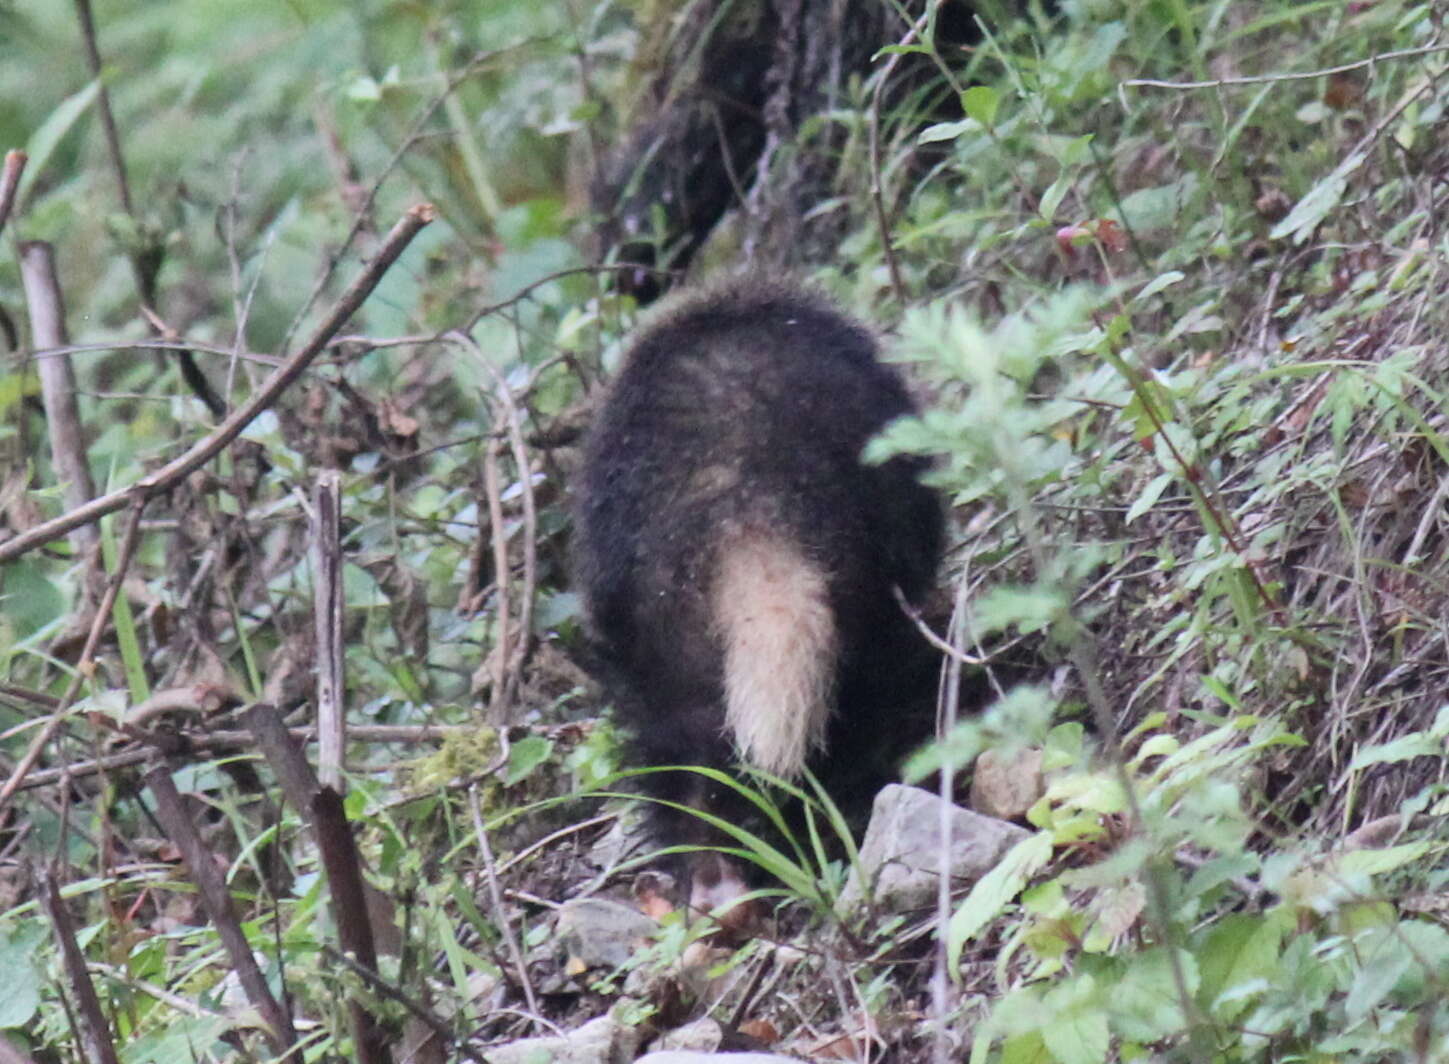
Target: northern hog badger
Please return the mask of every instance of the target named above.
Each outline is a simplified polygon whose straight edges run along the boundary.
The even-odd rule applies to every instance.
[[[932,705],[935,660],[896,600],[893,587],[917,602],[933,580],[941,548],[944,515],[937,495],[918,481],[924,460],[898,457],[882,465],[861,464],[862,448],[885,424],[915,409],[897,372],[879,362],[872,335],[821,297],[779,279],[734,280],[686,293],[668,302],[637,332],[588,437],[576,494],[575,564],[599,671],[638,764],[727,767],[738,760],[789,779],[808,765],[837,798],[869,798],[922,730],[906,726],[907,706]],[[740,822],[749,808],[738,796],[697,773],[647,773],[638,781],[646,794]],[[727,842],[697,817],[659,805],[656,826],[665,844]],[[704,906],[730,892],[713,890],[727,862],[693,859],[693,904]]]

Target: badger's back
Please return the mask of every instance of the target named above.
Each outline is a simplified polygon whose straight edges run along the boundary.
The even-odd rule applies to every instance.
[[[878,362],[871,335],[817,296],[780,282],[736,280],[684,295],[639,330],[590,434],[576,496],[576,565],[590,627],[619,717],[642,759],[649,763],[725,765],[737,756],[777,774],[795,776],[817,750],[840,747],[872,729],[862,713],[890,713],[893,686],[888,675],[896,655],[914,636],[892,596],[895,585],[913,599],[929,585],[939,554],[942,517],[937,497],[918,483],[919,462],[901,458],[879,467],[860,464],[866,440],[913,406],[896,372]]]

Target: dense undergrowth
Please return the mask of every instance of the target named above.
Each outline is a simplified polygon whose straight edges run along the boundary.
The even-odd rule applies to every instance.
[[[851,308],[891,329],[933,405],[877,446],[936,454],[959,532],[943,578],[957,607],[945,637],[987,670],[1027,648],[1038,672],[924,757],[959,774],[981,748],[1041,745],[1049,789],[1028,818],[1034,834],[948,913],[851,929],[776,982],[795,1010],[756,1002],[781,1036],[808,1025],[861,1059],[1304,1061],[1439,1059],[1449,1052],[1442,812],[1449,644],[1449,263],[1445,13],[1431,3],[1099,1],[992,18],[969,49],[937,49],[928,23],[904,46],[935,73],[877,112],[871,84],[801,137],[843,126],[832,199],[842,242],[814,278]],[[76,1056],[75,1009],[30,873],[57,867],[105,1014],[127,1061],[240,1058],[237,993],[135,775],[156,729],[194,737],[177,775],[224,859],[251,946],[308,1025],[309,1053],[347,1050],[346,994],[359,986],[323,949],[334,937],[319,860],[251,763],[216,739],[246,702],[305,709],[316,648],[307,542],[313,472],[341,468],[347,704],[353,724],[395,727],[354,748],[347,806],[378,884],[398,899],[409,943],[382,973],[464,1034],[495,1042],[527,1032],[533,1007],[563,1022],[604,1011],[625,984],[545,974],[551,905],[583,884],[598,802],[549,803],[607,781],[615,752],[576,665],[576,604],[566,585],[564,492],[581,397],[610,370],[636,310],[583,253],[581,183],[608,137],[638,39],[660,4],[99,4],[96,18],[133,206],[123,210],[70,4],[0,5],[0,148],[27,147],[31,160],[7,234],[56,247],[97,491],[131,486],[216,424],[180,376],[177,340],[233,403],[306,337],[397,216],[423,198],[440,212],[288,398],[250,424],[240,443],[148,507],[94,662],[80,662],[101,585],[63,538],[0,568],[0,768],[9,779],[42,732],[41,760],[0,810],[0,1030],[39,1061]],[[15,254],[0,256],[3,536],[60,513]],[[159,257],[154,329],[138,312],[133,260]],[[933,924],[951,979],[930,998],[918,929]],[[649,963],[676,960],[689,935],[672,916]],[[125,512],[102,523],[107,568],[124,556]],[[539,995],[520,998],[514,949],[527,952]],[[422,727],[460,725],[439,747]]]

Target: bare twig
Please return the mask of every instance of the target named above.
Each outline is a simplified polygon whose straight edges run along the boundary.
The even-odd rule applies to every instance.
[[[102,74],[102,65],[90,0],[75,0],[88,68],[98,84],[97,105],[121,205],[126,214],[136,219],[126,166],[107,86]],[[160,245],[135,250],[128,256],[142,308],[154,307],[157,301],[157,277],[162,261]],[[196,363],[190,351],[181,350],[178,359],[183,381],[217,418],[226,411],[224,404]]]
[[[27,790],[55,784],[66,774],[73,780],[144,763],[155,755],[151,749],[125,751],[103,757],[75,763],[66,767],[29,773],[16,790]],[[462,735],[473,730],[464,726],[430,725],[362,725],[349,730],[350,739],[357,742],[398,743],[440,742],[452,735]],[[199,735],[182,734],[181,739],[197,753],[211,753],[253,748],[257,742],[249,731],[225,730]],[[303,742],[317,742],[316,728],[293,728],[285,730],[293,739]]]
[[[471,315],[461,331],[467,333],[482,319],[518,303],[527,298],[539,287],[570,276],[585,274],[594,275],[603,273],[642,272],[676,278],[681,274],[679,270],[636,263],[611,263],[567,268],[539,278],[521,288],[505,300],[481,307]]]
[[[493,686],[489,709],[489,721],[495,725],[505,723],[510,693],[509,683],[512,673],[509,657],[512,638],[510,611],[510,568],[498,470],[501,440],[490,440],[484,456],[484,488],[490,521],[497,593],[496,625],[497,633],[494,651],[489,655],[495,662],[492,679]]]
[[[507,379],[466,333],[452,332],[446,337],[469,349],[493,381],[495,399],[502,410],[521,492],[523,516],[523,579],[516,639],[512,639],[507,622],[508,602],[500,602],[499,669],[493,698],[494,724],[504,720],[530,649],[534,601],[537,593],[537,518],[531,464],[517,402]],[[496,444],[491,444],[488,453],[491,465],[485,465],[485,478],[493,477],[487,487],[490,518],[494,525],[493,546],[498,570],[496,580],[500,597],[506,597],[511,582],[507,575],[507,538],[503,535],[501,503],[497,490]]]
[[[220,425],[181,456],[129,487],[113,492],[32,529],[0,545],[0,562],[11,561],[30,550],[123,507],[132,496],[146,498],[167,490],[216,456],[302,375],[327,342],[356,311],[412,238],[436,216],[431,204],[420,204],[408,210],[388,235],[372,261],[343,294],[307,343],[275,370],[255,395]]]
[[[1199,81],[1181,82],[1147,79],[1130,79],[1120,83],[1124,87],[1149,87],[1182,90],[1189,90],[1309,80],[1331,75],[1344,73],[1375,66],[1379,63],[1424,56],[1449,50],[1449,44],[1436,43],[1425,46],[1377,54],[1368,58],[1334,67],[1305,72],[1272,74],[1236,77]]]
[[[124,158],[106,84],[102,76],[102,63],[99,51],[90,0],[75,0],[88,67],[92,77],[98,79],[97,105],[120,201],[123,209],[129,216],[134,214],[133,206]]]
[[[477,787],[469,789],[470,808],[484,863],[485,874],[494,911],[494,921],[504,939],[515,966],[522,991],[530,1013],[537,1017],[539,1011],[524,955],[521,949],[504,905],[486,825],[482,815]]]
[[[936,911],[937,930],[931,982],[932,1026],[932,1064],[946,1064],[951,1058],[951,1034],[947,1021],[950,1009],[949,928],[952,913],[951,894],[952,837],[954,805],[955,767],[948,759],[939,774],[937,833],[938,857]],[[965,648],[969,632],[969,583],[964,572],[958,583],[950,627],[951,639],[941,678],[939,734],[944,737],[953,734],[959,717],[962,665],[966,659]]]
[[[898,302],[905,304],[907,294],[892,243],[892,237],[884,200],[880,137],[881,109],[885,88],[900,61],[903,51],[893,52],[878,77],[873,95],[868,123],[871,182],[871,196],[883,252],[891,279],[893,291]],[[922,15],[899,42],[901,49],[910,44],[920,32],[929,16],[929,10]]]
[[[407,1009],[413,1018],[428,1029],[439,1042],[453,1046],[459,1053],[480,1064],[488,1064],[486,1058],[458,1035],[447,1022],[435,1014],[423,1003],[414,999],[395,986],[332,947],[324,943],[322,947],[324,954],[337,961],[359,976],[382,997],[397,1002]]]
[[[342,564],[339,538],[341,485],[338,470],[330,469],[319,472],[315,486],[312,522],[313,588],[317,659],[317,720],[319,736],[318,773],[323,784],[340,791],[342,787],[343,760],[346,740],[343,697],[344,681],[342,631]]]
[[[37,366],[55,472],[62,485],[62,497],[68,509],[76,509],[88,503],[95,495],[78,408],[76,378],[69,357],[43,359]],[[34,343],[38,346],[57,347],[67,344],[64,303],[56,275],[53,251],[48,242],[33,241],[20,244],[19,262]],[[83,557],[98,544],[98,532],[90,525],[72,529],[71,541],[78,557]]]
[[[325,288],[342,259],[350,250],[357,237],[367,226],[377,194],[408,151],[413,147],[426,125],[444,101],[458,86],[495,60],[536,43],[532,38],[501,49],[478,54],[449,80],[439,94],[425,104],[403,137],[399,145],[367,191],[365,199],[354,213],[353,223],[341,244],[330,254],[326,265],[287,329],[280,348],[285,352],[293,337]]]
[[[12,150],[7,152],[0,170],[0,231],[2,231],[13,208],[20,181],[28,159],[27,153],[19,150]]]

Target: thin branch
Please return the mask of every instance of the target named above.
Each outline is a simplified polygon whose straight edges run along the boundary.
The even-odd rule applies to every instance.
[[[75,779],[143,764],[155,755],[150,748],[126,751],[72,764],[63,768],[49,769],[28,774],[17,790],[28,790],[59,783],[63,777]],[[360,725],[349,729],[349,739],[354,742],[393,743],[413,743],[442,741],[451,736],[460,736],[474,729],[460,725]],[[181,733],[180,740],[198,754],[213,753],[252,748],[256,745],[255,737],[248,731],[225,730],[198,734]],[[287,733],[296,740],[311,743],[319,740],[315,727],[289,728]]]
[[[494,857],[489,840],[486,824],[483,818],[477,788],[469,788],[470,810],[483,858],[487,881],[494,912],[495,925],[502,935],[515,966],[522,991],[530,1013],[537,1017],[539,1011],[533,987],[529,975],[525,958],[503,904]]]
[[[890,226],[884,202],[881,153],[879,131],[885,87],[904,53],[898,50],[892,53],[876,82],[869,115],[868,133],[872,201],[883,252],[888,268],[895,297],[903,305],[906,301],[906,290],[892,244]],[[929,10],[922,15],[899,42],[899,48],[905,48],[914,40],[924,26],[930,14]]]
[[[256,394],[212,432],[166,466],[129,487],[108,494],[0,544],[0,563],[14,560],[30,550],[123,507],[133,495],[145,499],[169,489],[216,456],[300,377],[327,342],[364,302],[383,275],[420,230],[434,219],[435,211],[431,204],[419,204],[409,209],[386,237],[376,256],[346,290],[308,342],[268,377]]]
[[[510,598],[510,571],[505,520],[503,514],[499,476],[499,458],[503,443],[493,438],[485,451],[483,466],[485,491],[493,551],[497,597],[496,623],[497,635],[494,650],[489,656],[495,663],[492,694],[488,714],[489,722],[496,725],[505,724],[508,704],[508,681],[511,674],[509,655],[511,639]]]
[[[72,364],[66,356],[42,361],[38,367],[48,435],[56,477],[61,483],[63,500],[68,508],[74,509],[86,505],[97,494],[87,460],[87,453],[77,400],[77,384]],[[19,261],[33,341],[38,346],[57,347],[67,344],[64,302],[56,274],[54,256],[50,245],[39,240],[20,244]],[[99,542],[96,530],[89,526],[75,529],[71,541],[77,555],[82,557]]]
[[[1121,87],[1148,87],[1181,90],[1190,90],[1309,80],[1331,75],[1349,72],[1374,66],[1379,63],[1449,51],[1449,44],[1436,43],[1427,46],[1382,53],[1354,62],[1334,67],[1299,73],[1275,74],[1235,77],[1201,81],[1181,82],[1147,79],[1130,79],[1121,83]]]
[[[536,39],[528,39],[506,47],[477,55],[448,81],[441,93],[426,104],[403,137],[401,142],[370,187],[364,200],[355,212],[352,225],[339,247],[329,255],[326,266],[294,317],[283,338],[281,349],[285,351],[308,313],[326,287],[337,267],[367,223],[377,196],[384,184],[419,137],[424,127],[444,101],[460,85],[494,60],[537,43]]]
[[[122,210],[140,225],[134,206],[121,144],[103,72],[90,0],[75,0],[88,68],[98,84],[97,104]],[[163,260],[162,248],[159,242],[154,241],[147,246],[133,250],[128,257],[143,312],[157,304],[157,276]],[[225,405],[200,369],[189,351],[180,351],[178,361],[183,379],[194,395],[204,403],[215,418],[225,414]]]
[[[249,1002],[263,1020],[266,1039],[276,1055],[298,1064],[303,1056],[295,1048],[298,1041],[291,1017],[285,1007],[273,994],[257,963],[240,924],[228,886],[212,852],[208,849],[187,812],[167,766],[159,764],[146,774],[145,783],[155,801],[156,815],[170,840],[180,851],[191,881],[196,885],[201,902],[216,931]]]
[[[500,676],[496,693],[497,722],[502,720],[518,683],[518,677],[530,649],[534,603],[537,593],[537,518],[531,464],[517,401],[506,378],[468,335],[455,332],[448,337],[469,349],[494,382],[494,393],[503,412],[521,493],[523,516],[523,584],[519,606],[518,632],[516,640],[507,638],[507,603],[500,605]],[[495,557],[501,566],[507,564],[507,537],[499,537],[502,525],[501,500],[495,508],[494,485],[489,487],[489,512],[495,523]],[[495,580],[501,596],[506,593],[510,582],[500,568]],[[495,448],[491,443],[488,454],[492,456]]]
[[[126,214],[135,215],[124,158],[106,84],[102,76],[102,63],[99,51],[90,0],[74,0],[80,24],[82,40],[90,73],[98,82],[97,105],[121,205]]]

